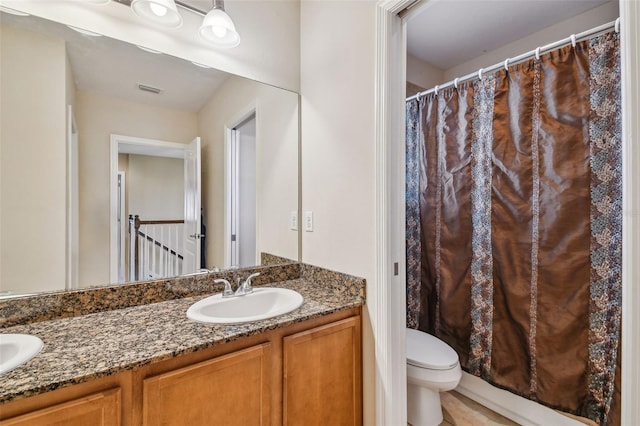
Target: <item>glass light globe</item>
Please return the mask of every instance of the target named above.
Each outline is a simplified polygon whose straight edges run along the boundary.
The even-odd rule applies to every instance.
[[[211,30],[216,37],[221,38],[225,37],[227,33],[227,29],[224,27],[218,26],[216,27],[212,27]]]
[[[161,17],[165,16],[167,13],[167,8],[161,5],[154,3],[150,3],[149,6],[151,11],[158,16]]]
[[[131,4],[131,8],[136,15],[154,24],[169,28],[179,28],[183,22],[182,17],[178,11],[174,0],[133,0]]]
[[[235,26],[227,13],[221,9],[214,9],[207,13],[199,30],[200,36],[206,41],[218,47],[225,48],[231,48],[237,46],[240,42],[240,37],[235,28]]]

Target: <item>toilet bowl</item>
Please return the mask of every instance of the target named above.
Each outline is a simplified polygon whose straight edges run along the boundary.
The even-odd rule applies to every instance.
[[[461,369],[457,353],[446,343],[431,335],[421,331],[407,328],[406,333],[407,365],[407,420],[413,426],[437,426],[442,422],[443,418],[439,392],[454,389],[458,384],[461,378]]]

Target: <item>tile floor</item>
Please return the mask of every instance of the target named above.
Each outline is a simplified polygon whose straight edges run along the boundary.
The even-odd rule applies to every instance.
[[[441,393],[441,402],[443,409],[443,414],[444,420],[440,426],[493,426],[498,425],[517,426],[518,424],[506,418],[462,395],[454,391]]]
[[[443,414],[444,420],[439,426],[491,426],[504,425],[513,426],[518,424],[483,406],[459,393],[454,391],[441,393],[441,402],[443,409]],[[561,414],[590,426],[597,426],[595,422],[588,419],[557,411]]]

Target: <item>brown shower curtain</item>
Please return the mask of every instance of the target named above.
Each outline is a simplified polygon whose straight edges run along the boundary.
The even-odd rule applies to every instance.
[[[452,88],[407,103],[407,325],[438,336],[458,352],[463,369],[495,385],[551,407],[592,419],[601,424],[618,424],[617,385],[621,290],[621,126],[619,45],[618,34],[612,32],[546,54]]]

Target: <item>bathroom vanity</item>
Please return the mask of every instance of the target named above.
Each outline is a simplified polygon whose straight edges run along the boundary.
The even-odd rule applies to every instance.
[[[41,338],[45,345],[42,352],[24,365],[0,377],[0,425],[64,424],[95,425],[213,424],[226,425],[361,424],[362,403],[361,354],[361,307],[364,302],[364,280],[304,265],[296,265],[301,271],[299,277],[287,276],[285,281],[267,282],[268,286],[293,289],[304,297],[303,306],[288,314],[254,323],[227,325],[207,324],[190,321],[185,314],[189,306],[212,293],[174,299],[58,319],[27,323],[4,328],[2,332],[33,334]],[[218,275],[210,274],[189,285],[203,288]],[[167,288],[190,278],[179,278],[160,286]],[[277,267],[250,270],[272,270]]]

